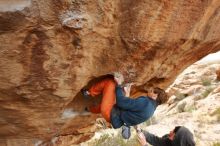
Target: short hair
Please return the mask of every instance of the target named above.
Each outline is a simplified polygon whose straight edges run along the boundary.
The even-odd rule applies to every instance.
[[[181,127],[182,126],[176,126],[174,130],[174,133],[177,133],[178,131]]]
[[[154,87],[154,93],[158,95],[156,101],[159,105],[167,102],[168,100],[168,96],[166,92],[162,89],[158,87]]]

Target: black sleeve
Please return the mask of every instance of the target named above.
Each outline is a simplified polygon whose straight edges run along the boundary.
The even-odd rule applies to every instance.
[[[169,142],[169,139],[164,136],[162,138],[154,135],[146,131],[143,131],[144,134],[147,142],[154,146],[171,146]]]

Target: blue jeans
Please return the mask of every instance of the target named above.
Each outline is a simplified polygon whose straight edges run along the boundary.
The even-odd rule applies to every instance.
[[[115,105],[114,105],[111,112],[111,123],[114,129],[120,128],[123,124],[124,126],[124,124],[120,117],[120,109]]]

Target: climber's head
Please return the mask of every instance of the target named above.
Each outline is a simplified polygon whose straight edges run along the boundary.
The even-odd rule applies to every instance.
[[[152,98],[152,99],[156,100],[159,105],[167,102],[168,98],[168,96],[164,90],[158,87],[152,87],[150,88],[149,88],[147,93],[148,97]]]
[[[184,146],[195,146],[195,141],[194,143],[193,135],[188,129],[183,126],[179,126],[175,127],[171,132],[170,130],[169,139],[175,144],[173,145]]]

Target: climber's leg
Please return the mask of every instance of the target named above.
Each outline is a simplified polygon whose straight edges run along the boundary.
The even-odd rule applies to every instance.
[[[115,91],[116,84],[114,80],[109,80],[109,81],[105,83],[105,87],[104,87],[102,99],[101,104],[101,112],[102,116],[106,119],[106,121],[110,122],[110,119],[111,111],[113,107],[116,102],[116,98]]]
[[[88,91],[91,96],[93,97],[98,95],[103,94],[104,89],[109,82],[114,82],[114,80],[109,78],[105,79],[104,79],[99,82],[98,82],[91,87]]]
[[[106,120],[106,121],[110,122],[110,116],[112,108],[115,103],[116,99],[115,90],[116,85],[115,80],[107,78],[109,79],[105,79],[93,85],[88,91],[90,96],[94,97],[95,96],[102,94],[102,100],[100,105],[94,107],[90,107],[89,110],[90,112],[95,113],[100,113],[100,111],[102,115]]]
[[[100,104],[98,105],[89,107],[88,110],[93,113],[97,113],[95,114],[101,113],[101,105]]]

